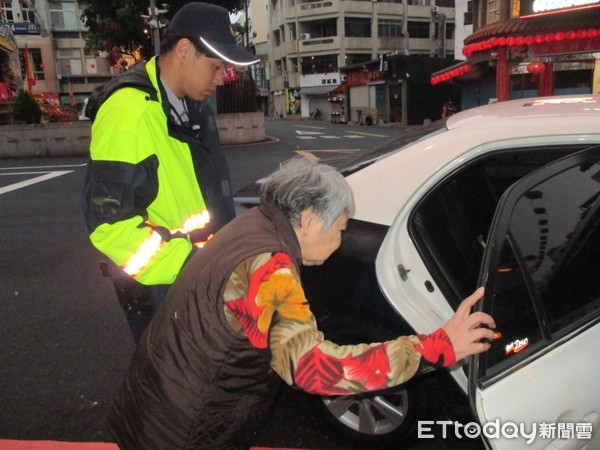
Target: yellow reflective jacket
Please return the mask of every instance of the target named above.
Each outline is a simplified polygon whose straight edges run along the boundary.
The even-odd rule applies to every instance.
[[[211,108],[206,102],[196,102],[186,99],[190,124],[179,125],[172,119],[167,97],[159,80],[157,57],[144,64],[140,64],[108,83],[93,94],[86,112],[93,121],[89,163],[83,194],[84,217],[93,245],[140,283],[151,285],[172,283],[195,247],[201,246],[222,226],[234,217],[234,212],[228,166],[221,150],[215,118]]]

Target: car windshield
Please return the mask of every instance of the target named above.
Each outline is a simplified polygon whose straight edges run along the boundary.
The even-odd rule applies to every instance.
[[[348,176],[360,170],[403,149],[407,146],[436,134],[446,131],[446,120],[440,120],[428,125],[410,130],[400,137],[379,146],[369,151],[363,152],[356,158],[338,163],[327,161],[332,165],[336,167],[344,176]]]

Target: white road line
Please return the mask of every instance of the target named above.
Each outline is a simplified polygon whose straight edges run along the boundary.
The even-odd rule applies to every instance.
[[[360,138],[361,139],[365,138],[365,136],[353,135],[346,135],[342,136],[345,138],[354,139]]]
[[[57,165],[39,166],[35,166],[13,167],[0,167],[0,171],[20,170],[29,169],[43,169],[66,168],[74,168],[83,167],[87,166],[87,162],[82,164],[64,165]]]
[[[297,139],[310,140],[317,139],[316,137],[308,136],[297,136]]]
[[[339,136],[325,135],[327,136],[320,136],[320,138],[325,139],[341,139],[341,137]]]
[[[20,182],[0,188],[0,195],[19,189],[38,183],[43,182],[72,172],[74,171],[56,171]]]

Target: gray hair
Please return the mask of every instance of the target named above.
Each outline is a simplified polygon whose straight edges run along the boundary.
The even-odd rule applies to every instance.
[[[347,213],[350,218],[354,212],[354,202],[351,189],[344,177],[332,167],[303,157],[297,157],[284,162],[277,171],[271,174],[261,188],[261,202],[275,204],[286,216],[293,226],[299,226],[302,212],[310,209],[324,221],[323,231],[327,230],[343,213]]]

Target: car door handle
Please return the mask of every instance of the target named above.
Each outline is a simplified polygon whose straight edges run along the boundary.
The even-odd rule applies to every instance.
[[[598,430],[600,423],[600,416],[597,412],[593,411],[582,417],[573,411],[569,411],[560,416],[556,423],[571,423],[575,424],[580,423],[591,424],[591,428],[590,433],[593,433],[590,439],[579,437],[579,439],[577,430],[573,429],[573,437],[561,439],[560,438],[554,439],[549,445],[544,448],[547,450],[577,450],[575,449],[590,450],[600,448],[600,433]]]

